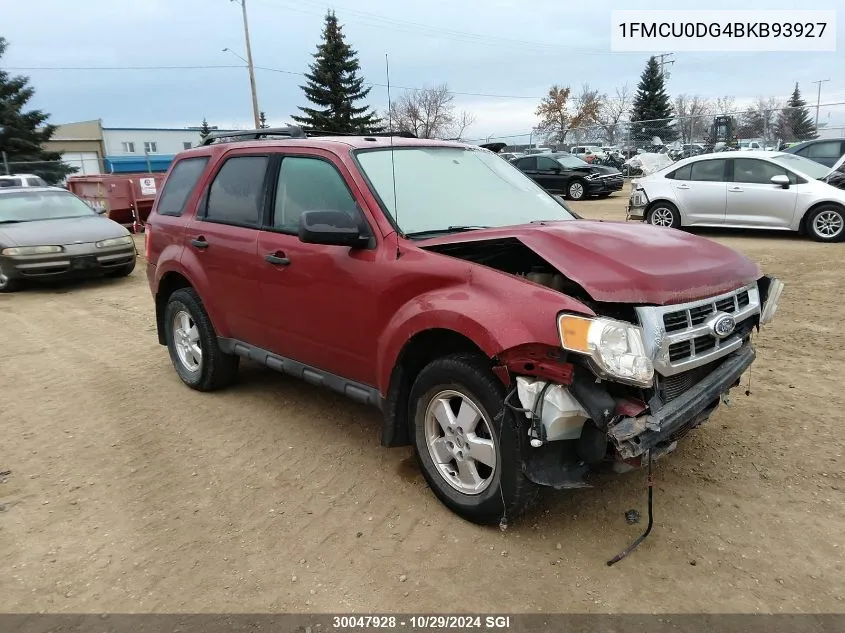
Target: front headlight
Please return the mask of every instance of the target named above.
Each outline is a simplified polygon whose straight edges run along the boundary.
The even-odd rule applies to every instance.
[[[641,328],[625,322],[604,318],[588,318],[565,314],[558,317],[558,325],[562,347],[567,350],[589,356],[600,373],[628,383],[644,387],[650,386],[653,380],[654,370],[651,358],[646,354]]]
[[[11,247],[2,249],[2,254],[6,256],[18,256],[35,255],[61,253],[64,249],[60,246],[46,245],[44,246],[31,246]]]
[[[120,246],[129,245],[133,243],[133,238],[129,235],[117,238],[112,238],[96,242],[95,245],[98,248],[104,248]]]

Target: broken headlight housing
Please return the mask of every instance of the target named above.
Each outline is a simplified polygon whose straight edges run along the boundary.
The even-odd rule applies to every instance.
[[[641,328],[626,322],[600,317],[590,318],[566,314],[558,316],[558,326],[562,348],[566,350],[588,356],[600,377],[609,378],[641,387],[647,387],[652,384],[654,373],[652,361],[645,349]]]

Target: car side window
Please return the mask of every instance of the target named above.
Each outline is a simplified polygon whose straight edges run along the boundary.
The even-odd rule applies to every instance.
[[[527,171],[535,171],[537,168],[537,157],[528,157],[519,160],[516,164],[518,168]]]
[[[47,184],[44,180],[39,177],[31,177],[27,179],[28,185],[32,187],[47,186]]]
[[[183,159],[176,164],[167,179],[161,194],[157,211],[160,215],[179,216],[183,213],[185,203],[199,180],[208,161],[207,157]]]
[[[209,190],[205,219],[212,221],[235,225],[256,226],[260,224],[261,210],[264,197],[264,183],[268,160],[268,156],[238,156],[227,159],[215,178]]]
[[[294,233],[298,232],[300,217],[305,211],[340,211],[345,213],[357,223],[362,224],[363,220],[358,205],[338,170],[330,163],[322,159],[289,156],[282,159],[276,192],[273,220],[273,227],[278,230]]]
[[[691,169],[690,180],[695,181],[704,181],[719,182],[724,181],[725,167],[726,161],[723,159],[714,159],[710,160],[702,160],[691,164]]]
[[[795,175],[784,168],[769,162],[755,159],[738,158],[734,159],[733,176],[733,181],[739,183],[762,184],[771,184],[771,177],[779,175],[784,175],[790,178],[790,183],[795,184]]]
[[[691,179],[691,173],[692,165],[688,164],[679,168],[667,175],[667,178],[678,180],[687,181]]]
[[[553,171],[556,169],[560,169],[560,164],[556,161],[550,158],[546,157],[537,157],[537,167],[538,171]]]
[[[812,159],[825,158],[833,158],[838,159],[841,155],[841,146],[840,141],[839,140],[812,144],[808,148],[807,157]]]

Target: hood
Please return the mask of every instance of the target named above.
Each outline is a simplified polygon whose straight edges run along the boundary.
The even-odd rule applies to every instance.
[[[583,167],[579,167],[578,170],[583,171],[590,173],[598,173],[604,175],[614,175],[618,174],[621,175],[621,173],[618,169],[611,167],[603,165],[590,164],[590,165]]]
[[[128,230],[120,224],[102,216],[93,215],[83,217],[64,219],[40,220],[6,224],[0,224],[0,244],[8,246],[67,245],[77,243],[86,243],[128,235]]]
[[[728,292],[756,281],[761,275],[759,267],[747,257],[714,241],[677,230],[636,223],[572,220],[565,221],[478,230],[445,236],[419,242],[421,247],[507,238],[516,238],[564,275],[581,286],[594,300],[605,302],[668,305],[701,299]]]

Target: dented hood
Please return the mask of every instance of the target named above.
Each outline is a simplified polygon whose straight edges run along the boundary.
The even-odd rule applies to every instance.
[[[760,269],[752,260],[732,249],[708,239],[677,230],[636,223],[572,220],[462,232],[421,242],[420,246],[514,238],[519,240],[567,277],[581,286],[594,300],[608,302],[667,305],[700,299],[724,293],[754,282],[761,276]]]

